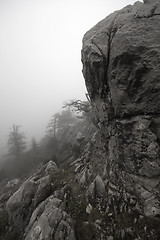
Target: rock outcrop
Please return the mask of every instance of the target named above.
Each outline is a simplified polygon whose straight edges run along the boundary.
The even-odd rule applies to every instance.
[[[60,178],[59,181],[59,189],[56,193],[56,187],[57,185],[56,180],[60,171],[57,166],[53,161],[49,161],[46,165],[42,166],[35,174],[22,183],[20,187],[8,200],[6,204],[6,208],[10,220],[13,224],[13,226],[19,229],[22,239],[29,240],[33,240],[42,239],[44,240],[55,239],[68,240],[66,239],[74,240],[75,236],[73,228],[73,222],[71,218],[65,211],[65,203],[64,199],[65,193],[65,189],[61,185]]]
[[[155,219],[159,222],[160,214],[160,120],[160,41],[160,0],[147,0],[143,3],[137,2],[132,6],[130,5],[119,11],[118,10],[101,21],[85,34],[83,41],[82,57],[83,67],[83,73],[88,91],[95,114],[95,122],[105,143],[107,157],[106,164],[106,175],[108,196],[111,195],[119,207],[126,202],[131,205],[137,206],[137,211],[144,216]]]
[[[52,196],[48,198],[40,204],[39,205],[35,210],[32,215],[28,226],[26,230],[26,235],[25,240],[33,240],[42,239],[46,240],[53,239],[57,240],[60,239],[69,239],[73,240],[75,239],[75,235],[73,229],[73,223],[71,219],[68,215],[64,210],[64,205],[62,201]]]

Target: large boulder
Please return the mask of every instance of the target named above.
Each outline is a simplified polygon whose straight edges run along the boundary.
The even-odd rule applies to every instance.
[[[86,81],[86,85],[91,98],[95,103],[100,105],[98,109],[100,120],[103,121],[103,118],[109,118],[109,120],[116,117],[118,118],[129,117],[137,115],[158,114],[160,109],[160,96],[157,94],[160,88],[158,80],[160,76],[160,54],[159,43],[160,33],[159,31],[160,5],[159,1],[150,1],[150,4],[145,4],[137,2],[132,6],[128,6],[122,10],[112,14],[100,22],[88,32],[84,35],[82,55],[83,67],[83,73]],[[100,112],[103,108],[98,99],[105,99],[107,111],[105,114]]]
[[[85,35],[83,39],[82,59],[83,65],[83,73],[88,91],[96,117],[95,123],[100,130],[106,144],[106,148],[108,153],[107,166],[107,176],[110,182],[108,185],[117,185],[120,192],[130,189],[130,193],[135,194],[141,205],[141,212],[147,216],[160,217],[160,203],[159,199],[160,193],[159,187],[160,181],[160,86],[160,0],[147,0],[143,3],[137,2],[132,6],[130,5],[119,11],[114,12],[96,25],[89,31]]]
[[[8,200],[6,204],[6,216],[9,217],[9,223],[18,234],[21,235],[21,239],[30,240],[35,240],[39,239],[44,240],[53,240],[51,239],[60,240],[75,240],[74,224],[70,216],[66,211],[68,192],[67,183],[62,180],[64,173],[57,167],[56,163],[51,160],[50,161],[37,170],[32,176],[25,180],[19,188]],[[6,240],[7,238],[7,234],[6,232]]]
[[[64,210],[63,202],[60,200],[51,196],[41,203],[35,210],[32,215],[28,226],[24,235],[25,240],[35,240],[39,239],[44,240],[53,240],[51,239],[60,240],[75,240],[75,236],[73,228],[73,223],[71,219],[68,215]]]
[[[49,161],[46,165],[42,166],[33,176],[29,178],[25,181],[23,183],[20,187],[8,200],[6,204],[6,208],[10,217],[11,221],[13,221],[14,225],[21,229],[23,229],[27,224],[34,209],[52,193],[52,187],[51,174],[58,170],[57,166],[53,161]]]

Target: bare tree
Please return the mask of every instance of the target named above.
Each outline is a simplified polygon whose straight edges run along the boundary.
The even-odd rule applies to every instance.
[[[24,133],[20,131],[21,126],[20,126],[13,124],[11,132],[9,134],[8,144],[9,150],[9,154],[10,154],[18,158],[23,152],[25,150],[26,146],[25,140],[24,142],[25,137]]]
[[[74,100],[70,100],[69,102],[65,102],[63,106],[63,108],[69,107],[73,109],[77,114],[81,114],[83,118],[85,115],[85,117],[89,117],[89,119],[92,111],[92,107],[90,101]]]

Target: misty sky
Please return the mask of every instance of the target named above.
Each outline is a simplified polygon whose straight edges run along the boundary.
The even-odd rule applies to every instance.
[[[9,131],[13,124],[20,125],[25,133],[28,140],[35,136],[38,141],[45,133],[45,129],[51,116],[58,111],[60,111],[64,101],[72,99],[85,99],[85,94],[86,90],[81,70],[82,70],[81,57],[82,39],[85,32],[112,12],[136,1],[132,0],[83,0],[79,1],[73,0],[0,0],[0,101],[0,155],[7,150],[7,138]]]

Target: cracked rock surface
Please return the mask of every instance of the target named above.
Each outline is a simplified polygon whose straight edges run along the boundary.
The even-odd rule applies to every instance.
[[[74,232],[72,228],[73,228],[73,223],[71,219],[64,210],[63,204],[61,200],[58,199],[51,196],[41,203],[32,214],[29,224],[27,227],[27,233],[25,239],[26,240],[34,240],[41,239],[45,240],[52,239],[58,240],[59,239],[63,240],[67,240],[71,239],[74,240],[75,238]]]
[[[11,222],[13,222],[14,226],[17,227],[22,234],[21,238],[27,240],[47,240],[51,239],[60,240],[74,240],[75,236],[73,228],[73,223],[71,218],[65,211],[65,205],[63,201],[65,193],[63,186],[56,194],[55,188],[55,184],[57,184],[53,182],[54,175],[58,177],[58,171],[60,171],[54,161],[49,161],[46,165],[42,166],[35,174],[27,179],[20,187],[8,200],[6,204],[6,208]]]
[[[112,179],[112,182],[122,184],[122,189],[132,189],[131,192],[139,199],[141,206],[141,211],[147,216],[159,218],[160,214],[160,191],[159,187],[160,181],[160,92],[160,9],[160,0],[151,1],[147,0],[143,3],[137,2],[132,6],[130,5],[119,11],[114,12],[96,25],[84,35],[82,52],[83,72],[86,84],[91,100],[96,117],[96,123],[104,140],[108,154],[108,158],[107,162],[108,166],[108,179]],[[118,178],[114,177],[118,173]]]

